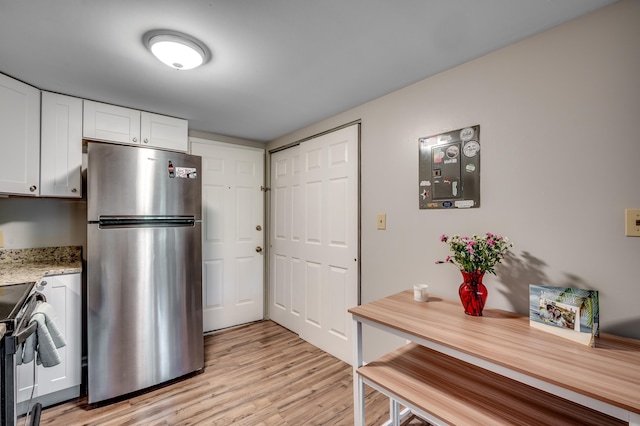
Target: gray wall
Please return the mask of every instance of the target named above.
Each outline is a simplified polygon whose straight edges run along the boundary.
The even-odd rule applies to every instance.
[[[625,0],[447,71],[271,142],[269,150],[361,118],[361,233],[362,299],[364,303],[411,287],[414,283],[428,283],[432,293],[455,298],[461,278],[455,266],[433,264],[448,254],[447,247],[439,241],[440,234],[481,234],[488,231],[505,235],[514,243],[513,256],[485,280],[489,290],[488,306],[527,313],[529,283],[597,289],[600,293],[602,330],[640,339],[640,286],[638,270],[640,238],[624,237],[624,208],[640,208],[640,24],[640,0]],[[481,209],[427,211],[418,209],[418,138],[477,124],[481,126],[482,163],[481,180]],[[365,331],[365,349],[368,359],[399,342]],[[376,214],[387,213],[387,231],[376,231]]]
[[[0,198],[0,229],[4,233],[4,248],[27,248],[85,245],[86,241],[86,204],[85,200],[49,199],[25,198]]]

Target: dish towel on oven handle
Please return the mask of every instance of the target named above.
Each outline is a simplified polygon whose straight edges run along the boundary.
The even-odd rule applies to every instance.
[[[37,363],[47,367],[51,367],[60,363],[61,359],[58,350],[66,345],[65,340],[56,323],[56,316],[53,307],[46,302],[39,302],[31,316],[29,323],[37,322],[37,327],[36,332],[30,335],[24,343],[18,349],[16,356],[17,364],[27,363],[32,362],[37,351]]]

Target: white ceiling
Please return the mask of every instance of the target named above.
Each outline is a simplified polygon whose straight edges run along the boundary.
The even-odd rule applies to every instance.
[[[190,0],[0,0],[0,71],[42,89],[188,119],[190,129],[260,141],[267,141],[398,89],[616,1],[614,0]],[[143,33],[155,29],[169,29],[186,33],[204,42],[213,54],[212,60],[200,68],[188,71],[173,71],[154,58],[142,44]]]

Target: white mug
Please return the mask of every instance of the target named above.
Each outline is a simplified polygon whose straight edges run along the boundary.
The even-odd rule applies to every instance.
[[[429,294],[428,293],[428,288],[429,286],[425,284],[416,284],[418,285],[414,285],[414,299],[415,301],[424,302],[428,301]]]

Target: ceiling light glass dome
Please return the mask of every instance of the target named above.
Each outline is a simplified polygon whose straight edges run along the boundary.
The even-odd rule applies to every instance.
[[[198,41],[187,35],[171,31],[158,30],[145,35],[145,43],[154,56],[169,67],[179,70],[187,70],[195,68],[206,62],[208,58],[208,54],[206,48]]]

